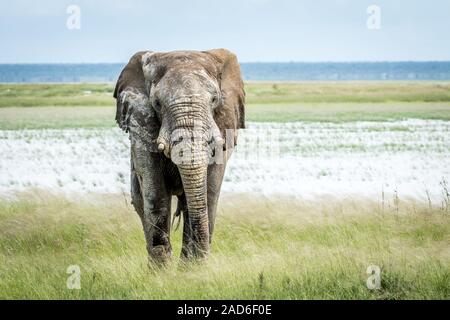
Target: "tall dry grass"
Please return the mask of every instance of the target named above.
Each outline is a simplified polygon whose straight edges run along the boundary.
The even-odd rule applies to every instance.
[[[312,201],[303,201],[285,198],[272,199],[247,195],[224,195],[221,200],[211,255],[205,264],[182,265],[178,258],[181,240],[181,231],[172,231],[172,242],[175,255],[172,263],[164,269],[148,268],[144,240],[139,220],[126,197],[122,195],[96,195],[68,198],[39,191],[31,191],[0,201],[0,298],[75,299],[102,298],[173,299],[216,298],[237,299],[427,299],[431,298],[446,299],[450,297],[450,253],[449,249],[450,213],[441,208],[399,199],[396,207],[390,206],[364,199],[339,200],[328,198]],[[369,265],[381,266],[381,290],[369,290],[366,285],[367,277],[366,270]],[[81,290],[69,290],[66,286],[69,265],[79,265],[81,272]]]

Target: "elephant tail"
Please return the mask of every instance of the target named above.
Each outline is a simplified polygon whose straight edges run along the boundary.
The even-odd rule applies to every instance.
[[[179,227],[181,220],[181,215],[180,213],[182,212],[178,212],[178,209],[174,214],[172,218],[172,228],[173,228],[175,224],[175,231],[177,231]],[[176,226],[175,223],[175,219],[176,221]]]
[[[172,228],[175,224],[175,230],[175,232],[179,228],[181,220],[181,213],[186,211],[187,209],[187,205],[185,196],[184,194],[180,196],[178,196],[177,208],[172,218]],[[176,226],[175,223],[175,219],[176,221],[177,219],[176,224]]]

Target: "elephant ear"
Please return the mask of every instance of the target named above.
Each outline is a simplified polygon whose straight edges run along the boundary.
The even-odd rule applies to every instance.
[[[245,128],[245,95],[244,86],[238,61],[236,55],[225,49],[212,49],[214,50],[205,51],[214,58],[217,67],[218,75],[218,80],[221,91],[221,102],[214,112],[214,119],[220,129],[222,136],[227,138],[226,146],[230,146],[230,136],[226,136],[226,129],[233,129],[232,148],[237,142],[237,129]]]
[[[130,117],[132,113],[133,105],[138,102],[139,97],[143,100],[148,99],[145,87],[145,82],[142,67],[142,56],[147,52],[145,51],[136,53],[132,56],[127,64],[122,71],[117,81],[113,95],[116,100],[116,115],[115,119],[119,127],[126,132],[129,132]]]
[[[131,138],[141,140],[146,146],[149,151],[157,152],[156,142],[160,126],[159,122],[154,111],[148,104],[148,92],[146,88],[146,83],[143,71],[143,58],[149,51],[142,51],[133,55],[122,71],[117,81],[114,92],[114,97],[116,100],[116,115],[115,119],[119,127],[126,132],[130,132]]]

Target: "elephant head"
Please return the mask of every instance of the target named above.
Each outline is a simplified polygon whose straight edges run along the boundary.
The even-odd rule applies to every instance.
[[[134,134],[140,134],[147,142],[149,152],[160,152],[177,165],[186,197],[193,238],[195,257],[203,257],[208,253],[210,245],[207,206],[207,173],[211,152],[219,146],[225,150],[236,145],[237,134],[231,135],[232,142],[225,130],[244,128],[244,103],[245,95],[239,65],[235,55],[224,48],[206,51],[178,51],[163,53],[147,51],[136,53],[122,72],[117,83],[114,95],[117,100],[116,120],[121,128]]]

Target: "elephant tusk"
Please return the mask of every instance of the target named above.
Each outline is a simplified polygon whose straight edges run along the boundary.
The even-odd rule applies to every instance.
[[[215,143],[218,145],[223,145],[225,142],[223,138],[221,137],[216,137],[215,139]]]
[[[158,145],[158,149],[159,151],[163,151],[165,148],[164,144],[163,143],[159,143]]]

